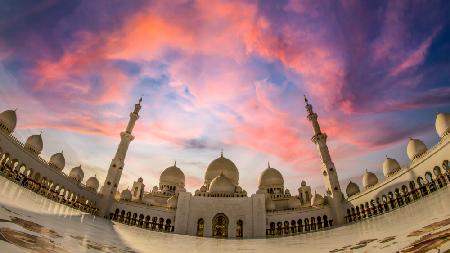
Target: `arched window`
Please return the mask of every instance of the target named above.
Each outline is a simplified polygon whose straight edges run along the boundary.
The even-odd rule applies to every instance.
[[[327,228],[329,226],[328,221],[328,219],[326,215],[324,215],[323,218],[324,227]]]
[[[131,212],[127,212],[125,222],[126,224],[130,224],[131,214]]]
[[[171,227],[172,229],[171,223],[171,219],[167,219],[166,222],[165,227],[165,231],[170,232],[171,232]]]
[[[145,223],[144,221],[145,227],[145,228],[149,228],[150,220],[150,216],[147,215],[145,218]]]
[[[284,234],[289,234],[290,233],[289,226],[289,222],[288,221],[284,221]]]
[[[275,223],[274,222],[270,222],[270,235],[275,235]]]
[[[242,220],[238,220],[236,226],[236,238],[242,238],[243,236],[243,222]]]
[[[144,215],[142,214],[139,215],[138,226],[141,227],[143,226]]]
[[[159,221],[158,228],[159,230],[163,230],[164,220],[164,218],[160,218]]]
[[[308,218],[305,218],[304,220],[305,226],[304,224],[305,228],[305,231],[309,231],[310,229],[310,227]]]
[[[311,230],[316,230],[316,222],[314,217],[311,217],[310,221],[311,225],[310,224]]]
[[[158,218],[157,217],[153,217],[152,220],[151,225],[151,229],[154,230],[156,229]]]
[[[201,218],[200,218],[197,223],[197,231],[196,235],[200,237],[203,237],[204,235],[204,220]]]
[[[322,229],[322,223],[321,218],[319,215],[317,218],[317,227],[318,229]]]
[[[298,227],[297,231],[299,232],[303,232],[303,226],[302,221],[300,218],[297,222]]]

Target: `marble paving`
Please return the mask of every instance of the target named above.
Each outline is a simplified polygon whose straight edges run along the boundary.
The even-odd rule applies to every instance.
[[[279,238],[239,240],[221,240],[155,232],[112,222],[75,210],[47,199],[0,177],[0,252],[11,253],[19,252],[48,253],[109,252],[114,253],[159,252],[169,253],[176,252],[186,253],[193,252],[360,252],[450,252],[450,188],[442,189],[419,201],[397,210],[357,223],[330,230]]]

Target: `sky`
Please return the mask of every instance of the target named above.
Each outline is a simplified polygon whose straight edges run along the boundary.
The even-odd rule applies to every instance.
[[[303,179],[319,192],[323,192],[319,155],[311,140],[312,128],[306,117],[303,98],[305,93],[318,115],[322,129],[328,136],[328,144],[343,190],[350,180],[361,185],[361,178],[366,169],[375,173],[382,179],[382,163],[386,155],[398,160],[402,166],[407,166],[406,145],[409,137],[422,139],[429,148],[439,140],[434,127],[436,112],[450,112],[450,1],[206,1],[52,1],[19,1],[8,0],[0,2],[0,111],[17,108],[18,122],[14,135],[24,141],[30,135],[43,131],[44,149],[41,155],[44,159],[63,150],[66,158],[65,172],[81,164],[86,178],[96,175],[102,183],[135,103],[143,95],[143,106],[133,134],[136,138],[130,145],[119,189],[127,188],[139,177],[143,177],[147,192],[158,183],[160,173],[175,162],[186,174],[186,189],[193,192],[202,185],[205,170],[211,161],[220,156],[221,151],[236,164],[240,172],[240,185],[250,194],[256,192],[258,178],[269,162],[283,174],[286,188],[295,193]]]

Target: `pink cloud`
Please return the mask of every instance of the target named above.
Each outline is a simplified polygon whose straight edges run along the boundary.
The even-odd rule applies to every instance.
[[[396,76],[405,71],[410,69],[415,66],[423,62],[426,53],[436,33],[435,31],[434,33],[422,42],[417,49],[410,53],[398,66],[391,70],[391,74],[392,76]]]

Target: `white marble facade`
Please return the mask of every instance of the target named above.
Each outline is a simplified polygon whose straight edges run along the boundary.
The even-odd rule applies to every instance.
[[[335,167],[326,145],[327,135],[321,131],[317,115],[305,97],[307,116],[312,125],[313,133],[312,141],[317,147],[322,163],[318,171],[323,177],[326,192],[324,196],[311,192],[311,187],[303,180],[296,193],[285,188],[282,173],[269,165],[263,170],[258,180],[258,191],[250,195],[239,183],[239,170],[235,163],[222,154],[211,162],[205,171],[204,184],[192,193],[185,190],[185,175],[176,163],[162,171],[159,184],[149,189],[142,178],[133,183],[132,187],[121,192],[117,189],[122,173],[126,173],[125,159],[128,147],[135,137],[131,134],[135,124],[139,117],[140,101],[130,115],[130,120],[125,131],[120,134],[121,141],[109,169],[108,174],[100,189],[98,180],[95,176],[86,179],[81,165],[71,169],[68,173],[64,172],[65,160],[62,152],[52,156],[49,161],[43,160],[39,155],[43,148],[42,135],[33,135],[24,143],[16,139],[13,134],[17,122],[16,111],[8,110],[0,114],[0,150],[1,174],[42,195],[75,208],[119,222],[148,229],[187,235],[221,238],[255,238],[288,235],[330,228],[372,217],[406,205],[442,188],[448,188],[450,181],[449,163],[450,157],[450,113],[437,113],[435,125],[440,139],[438,143],[428,148],[419,140],[410,138],[407,145],[407,154],[411,161],[409,165],[402,169],[394,158],[387,157],[383,164],[384,179],[379,179],[373,172],[367,171],[362,175],[363,190],[351,181],[343,194],[338,178],[339,169]]]

